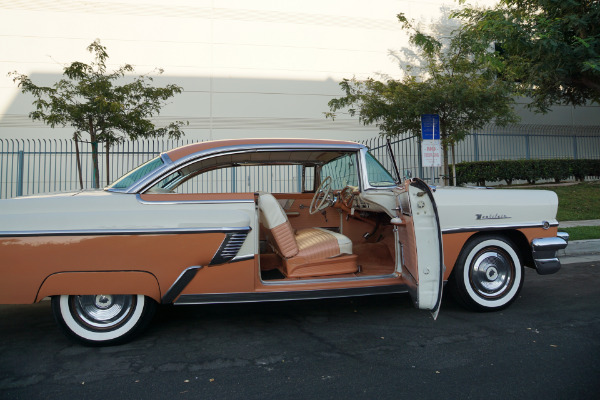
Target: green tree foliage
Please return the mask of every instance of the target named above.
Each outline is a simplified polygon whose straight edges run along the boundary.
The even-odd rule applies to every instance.
[[[448,160],[448,149],[461,140],[473,129],[479,128],[492,121],[504,125],[518,120],[512,106],[514,102],[508,82],[498,79],[487,64],[491,60],[485,54],[488,50],[487,46],[463,34],[460,29],[454,31],[448,40],[437,39],[415,28],[402,13],[397,17],[409,33],[410,42],[417,50],[421,65],[406,64],[403,79],[389,79],[382,81],[371,78],[364,80],[344,79],[340,84],[345,96],[331,100],[328,104],[330,109],[326,116],[334,119],[337,111],[346,110],[352,116],[357,116],[364,125],[376,124],[382,134],[390,137],[409,132],[420,132],[421,114],[438,114],[440,118],[440,131],[444,156],[444,174],[449,177]]]
[[[495,44],[497,51],[490,53],[491,63],[504,79],[514,82],[516,91],[533,99],[529,107],[537,111],[547,112],[552,104],[570,104],[574,106],[583,105],[590,101],[600,103],[600,0],[501,0],[494,8],[482,8],[468,7],[454,14],[464,21],[464,32],[475,40],[480,40],[485,44]]]
[[[110,183],[108,159],[110,146],[126,139],[132,140],[165,136],[172,138],[180,138],[183,134],[181,127],[186,123],[177,121],[158,128],[149,118],[159,114],[161,109],[168,99],[182,92],[182,88],[176,85],[168,85],[164,87],[151,87],[153,77],[146,75],[130,78],[125,75],[134,72],[133,66],[126,64],[111,72],[107,72],[106,63],[108,56],[106,49],[97,39],[86,48],[94,57],[94,61],[90,64],[74,62],[64,68],[63,78],[51,87],[38,86],[26,75],[15,72],[10,73],[23,92],[32,94],[35,98],[33,104],[36,109],[29,114],[31,119],[42,121],[52,127],[70,125],[75,129],[73,138],[76,144],[81,140],[82,133],[88,133],[92,147],[92,155],[95,187],[99,186],[98,151],[98,143],[104,143],[106,150],[107,184]],[[160,68],[156,73],[163,74]],[[81,167],[79,170],[81,183]],[[122,84],[116,85],[117,80]]]

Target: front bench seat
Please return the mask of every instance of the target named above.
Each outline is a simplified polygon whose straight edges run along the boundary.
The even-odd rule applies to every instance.
[[[283,273],[288,277],[293,278],[312,277],[343,274],[354,273],[358,271],[356,260],[357,256],[352,254],[352,243],[350,239],[341,234],[320,228],[311,228],[294,231],[283,209],[274,196],[269,193],[259,193],[258,204],[260,212],[260,221],[269,231],[268,239],[275,250],[283,259]]]

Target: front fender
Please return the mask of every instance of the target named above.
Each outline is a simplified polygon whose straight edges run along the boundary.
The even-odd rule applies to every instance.
[[[85,295],[108,294],[141,294],[149,297],[160,303],[161,295],[159,285],[155,276],[149,272],[139,271],[97,271],[95,272],[62,272],[53,274],[47,277],[42,284],[39,290],[36,298],[36,302],[41,301],[44,297],[59,295]]]

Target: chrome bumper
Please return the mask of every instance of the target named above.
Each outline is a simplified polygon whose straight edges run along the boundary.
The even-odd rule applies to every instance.
[[[562,232],[558,232],[557,237],[539,238],[533,239],[532,244],[532,252],[533,258],[537,272],[541,275],[553,274],[559,270],[561,266],[559,259],[556,256],[556,251],[566,248],[568,244],[569,237],[568,233]]]

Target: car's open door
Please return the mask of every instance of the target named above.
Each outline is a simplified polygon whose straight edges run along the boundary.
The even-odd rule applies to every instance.
[[[415,178],[405,181],[405,185],[397,190],[398,217],[391,220],[396,225],[397,257],[398,270],[406,280],[415,305],[417,308],[430,310],[436,319],[441,302],[444,270],[442,241],[436,204],[431,190],[427,184],[420,179]]]

